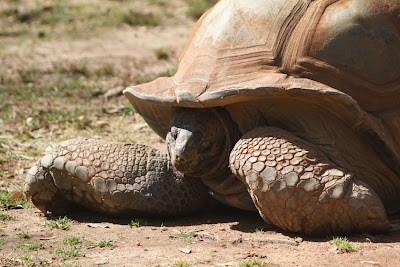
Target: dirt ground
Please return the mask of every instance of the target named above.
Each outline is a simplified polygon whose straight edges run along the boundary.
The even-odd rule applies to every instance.
[[[59,218],[43,217],[36,208],[26,203],[22,205],[7,205],[10,198],[19,199],[23,184],[27,171],[42,155],[46,146],[77,136],[111,140],[140,142],[165,150],[164,141],[153,133],[120,93],[125,86],[148,81],[162,75],[172,75],[177,66],[179,53],[195,22],[191,13],[195,1],[140,0],[136,1],[67,1],[69,6],[59,1],[20,1],[0,2],[0,192],[9,198],[0,198],[0,266],[263,266],[369,266],[400,266],[400,218],[391,218],[392,228],[389,234],[372,236],[366,234],[347,236],[356,251],[345,253],[333,245],[331,236],[317,239],[287,233],[267,224],[256,214],[226,208],[182,218],[131,218],[117,219],[85,211],[67,216],[71,219],[69,229],[62,229]],[[162,21],[133,22],[124,16],[126,10],[143,12],[146,19],[152,14]],[[111,13],[121,16],[121,21],[106,16]]]

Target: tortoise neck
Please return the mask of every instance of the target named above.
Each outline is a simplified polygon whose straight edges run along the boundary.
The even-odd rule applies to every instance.
[[[220,122],[220,126],[225,133],[225,140],[220,141],[225,143],[221,152],[221,153],[215,162],[208,171],[203,174],[201,178],[204,179],[212,179],[217,178],[223,176],[228,176],[232,173],[229,168],[229,159],[230,153],[236,143],[239,139],[241,135],[237,125],[231,118],[229,114],[225,109],[221,108],[212,108],[210,109]]]

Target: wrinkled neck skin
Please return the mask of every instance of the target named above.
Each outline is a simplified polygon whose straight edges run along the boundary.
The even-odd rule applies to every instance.
[[[231,174],[228,167],[229,161],[229,154],[241,135],[236,124],[232,120],[226,110],[221,107],[205,109],[182,108],[178,107],[175,111],[172,117],[170,131],[167,135],[166,139],[168,151],[172,164],[177,170],[189,176],[201,178],[206,180]]]

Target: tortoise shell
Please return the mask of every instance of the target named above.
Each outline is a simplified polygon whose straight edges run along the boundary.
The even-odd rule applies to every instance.
[[[355,135],[360,141],[369,143],[395,173],[400,174],[400,0],[243,0],[239,1],[221,0],[198,21],[182,53],[177,72],[174,77],[160,78],[152,82],[127,88],[124,93],[137,111],[141,114],[155,132],[164,138],[169,130],[171,115],[175,107],[206,108],[221,106],[225,108],[243,133],[261,125],[272,125],[288,130],[323,147],[335,146],[342,150],[351,149],[351,144],[345,140],[349,135]]]

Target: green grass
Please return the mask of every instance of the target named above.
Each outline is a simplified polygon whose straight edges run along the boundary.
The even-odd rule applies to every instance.
[[[65,217],[60,217],[56,220],[49,220],[45,222],[44,226],[47,227],[54,228],[58,229],[67,230],[70,228],[72,222],[71,218],[70,220],[67,216],[63,216]]]
[[[23,264],[23,266],[35,266],[34,263],[36,260],[36,258],[35,257],[30,255],[25,254],[21,256],[21,260]]]
[[[17,6],[11,7],[3,11],[0,15],[2,17],[6,17],[15,23],[34,24],[38,26],[55,26],[59,24],[70,23],[74,23],[78,22],[84,18],[88,19],[88,23],[93,23],[95,19],[95,14],[100,12],[100,6],[91,4],[81,4],[71,3],[70,1],[54,0],[49,2],[50,4],[46,6],[37,1],[35,6],[19,10]]]
[[[32,138],[30,134],[28,133],[30,132],[22,131],[20,132],[15,132],[13,136],[18,140],[22,142],[26,142],[31,140]]]
[[[8,105],[4,105],[5,107],[0,109],[0,118],[4,120],[13,120],[13,112],[6,106]],[[1,89],[1,85],[0,84],[0,89]],[[0,157],[2,156],[1,154]],[[1,90],[0,91],[1,93]]]
[[[7,101],[2,104],[6,107],[10,104],[19,101],[26,101],[30,100],[34,102],[44,97],[49,99],[54,98],[77,97],[84,99],[92,98],[92,93],[94,89],[102,88],[102,85],[97,83],[76,77],[74,77],[72,73],[62,75],[59,75],[57,79],[49,80],[51,81],[43,85],[38,78],[36,84],[19,83],[21,84],[4,81],[2,86],[0,78],[0,94],[7,96]],[[43,73],[38,75],[39,78],[42,74],[42,80],[47,76]]]
[[[25,155],[33,157],[35,157],[42,154],[43,152],[40,150],[36,148],[32,148],[28,149],[26,152],[25,150]]]
[[[168,51],[164,48],[157,48],[159,49],[155,49],[154,52],[157,58],[157,59],[162,60],[167,60],[169,59],[169,55]]]
[[[142,226],[147,224],[147,222],[143,219],[139,218],[138,218],[131,219],[131,222],[129,224],[130,227],[133,228],[138,228]]]
[[[174,13],[175,6],[166,0],[148,0],[145,8],[138,8],[133,1],[102,1],[98,3],[93,3],[58,0],[36,1],[23,0],[18,2],[8,3],[4,7],[0,12],[0,22],[3,26],[0,32],[0,36],[14,37],[17,36],[28,36],[34,41],[38,41],[60,37],[65,38],[67,32],[67,38],[80,37],[98,33],[105,28],[118,28],[122,25],[155,27],[163,24],[165,19],[172,17]]]
[[[2,213],[0,213],[0,220],[3,221],[8,221],[13,220],[13,217],[10,215]]]
[[[63,260],[65,260],[69,258],[79,257],[83,257],[85,255],[81,252],[80,248],[84,246],[88,247],[92,246],[96,246],[97,244],[91,241],[87,241],[76,236],[69,236],[63,240],[63,244],[67,246],[65,247],[59,247],[55,248],[50,252],[55,255],[56,255],[62,259]],[[77,266],[75,265],[70,265],[73,266]]]
[[[160,231],[164,232],[162,231],[166,231],[169,229],[167,227],[162,224],[161,223],[160,230]]]
[[[182,238],[184,239],[197,237],[198,235],[195,233],[180,233],[178,234],[170,235],[170,237],[175,238]]]
[[[5,154],[0,154],[0,163],[6,162],[10,160],[10,159],[14,157],[12,154],[4,153]],[[4,193],[0,191],[0,205],[2,204],[2,200],[4,197],[3,195]]]
[[[30,238],[30,236],[28,232],[22,231],[18,233],[18,236],[22,239],[26,239]]]
[[[0,208],[14,207],[19,205],[25,207],[23,208],[27,208],[31,207],[31,201],[27,199],[25,194],[18,192],[12,192],[0,191]]]
[[[134,114],[135,111],[132,105],[128,102],[124,102],[124,104],[115,111],[115,105],[105,105],[103,106],[103,110],[105,110],[107,112],[113,111],[115,113],[113,114],[126,115],[130,115]]]
[[[263,228],[256,228],[255,231],[255,233],[260,234],[264,233],[264,232]]]
[[[164,6],[170,1],[168,0],[148,0],[149,4],[154,5],[159,5]]]
[[[269,264],[269,262],[260,260],[258,259],[249,259],[245,260],[240,263],[240,267],[260,267],[265,266]]]
[[[66,262],[56,265],[59,267],[77,267],[81,266],[77,263],[64,263]]]
[[[188,267],[190,266],[188,262],[179,260],[179,261],[174,262],[171,266],[172,267]]]
[[[28,251],[36,251],[40,249],[44,249],[45,248],[43,243],[35,241],[32,242],[20,244],[15,245],[14,248],[18,249],[22,249]]]
[[[31,83],[35,82],[36,79],[39,74],[39,70],[37,68],[30,66],[32,67],[25,68],[27,69],[22,69],[18,71],[20,77],[22,82],[25,83]]]
[[[108,64],[108,65],[103,66],[96,69],[95,72],[95,73],[97,77],[112,76],[116,75],[116,72],[113,65]]]
[[[333,245],[336,246],[337,249],[344,252],[352,252],[357,250],[357,246],[353,245],[346,237],[334,237],[332,241]]]
[[[197,19],[201,17],[205,12],[215,4],[218,0],[187,0],[188,6],[189,4],[188,15],[195,19]]]
[[[4,239],[0,239],[0,246],[1,246],[7,243],[8,242]]]
[[[63,243],[70,246],[78,247],[82,246],[84,242],[80,237],[74,236],[70,236],[63,240]]]
[[[88,67],[85,65],[75,64],[71,64],[67,66],[69,67],[63,67],[60,69],[60,73],[62,74],[66,74],[71,75],[78,77],[84,76],[85,77],[90,77],[91,74]]]
[[[114,247],[115,245],[115,241],[111,240],[101,240],[100,242],[99,240],[98,246],[102,248],[107,247]]]
[[[151,26],[153,27],[158,26],[162,24],[162,18],[159,16],[155,14],[151,13],[142,13],[138,11],[130,9],[113,9],[109,11],[109,18],[114,20],[116,25],[121,24],[126,24],[132,26]]]
[[[55,248],[50,252],[53,254],[58,256],[62,259],[65,260],[69,258],[78,257],[83,257],[84,255],[79,249],[73,246],[65,248]]]
[[[137,84],[140,84],[149,82],[154,80],[160,77],[171,77],[175,75],[176,71],[176,69],[170,69],[166,71],[159,73],[152,73],[148,74],[144,73],[140,73],[140,74],[136,76],[135,80]]]
[[[58,266],[64,266],[59,264],[55,265],[50,261],[44,260],[42,260],[34,256],[26,254],[23,254],[25,255],[20,256],[22,263],[21,267],[22,266],[30,266],[35,267],[39,266],[43,267]]]
[[[51,109],[43,110],[39,108],[34,110],[33,110],[28,114],[20,116],[20,120],[22,121],[27,119],[27,116],[31,116],[30,123],[26,130],[26,131],[15,132],[14,137],[20,141],[25,142],[29,141],[33,139],[28,130],[32,130],[44,128],[48,128],[52,125],[57,124],[61,129],[72,128],[78,130],[87,129],[85,128],[91,127],[92,116],[87,110],[81,109],[62,108],[56,109]],[[26,155],[31,156],[35,156],[39,155],[43,152],[35,148],[31,148],[26,151]]]

